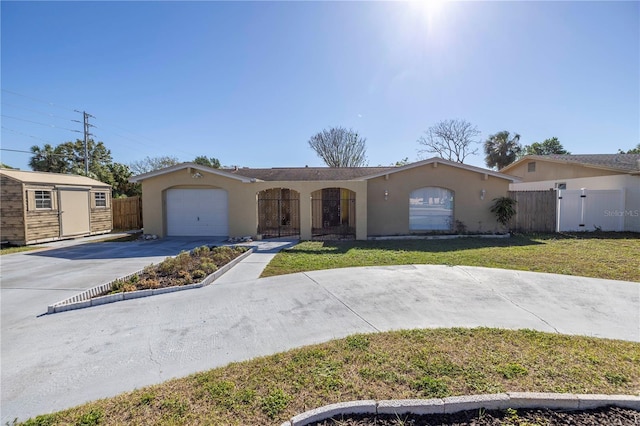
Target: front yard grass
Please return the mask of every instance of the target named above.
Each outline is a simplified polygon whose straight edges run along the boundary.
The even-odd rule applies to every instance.
[[[201,424],[220,425],[257,425],[280,424],[294,415],[310,409],[332,403],[352,400],[429,398],[459,395],[507,392],[563,392],[637,395],[640,391],[640,343],[546,333],[528,330],[469,329],[453,328],[352,335],[346,338],[226,366],[87,404],[61,412],[39,416],[24,423],[28,425],[86,424],[117,425],[128,424],[151,425]]]
[[[39,250],[48,248],[49,247],[37,246],[18,246],[14,247],[10,247],[2,248],[0,250],[0,255],[3,255],[16,253],[28,251]]]
[[[522,270],[630,281],[640,281],[640,235],[631,233],[589,233],[587,234],[517,235],[507,239],[464,238],[443,240],[406,240],[322,242],[314,241],[304,242],[277,254],[262,273],[262,277],[299,272],[346,267],[415,264],[460,265]]]

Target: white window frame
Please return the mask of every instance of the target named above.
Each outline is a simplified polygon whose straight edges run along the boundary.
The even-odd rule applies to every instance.
[[[51,210],[53,206],[52,199],[52,191],[48,190],[34,190],[35,208],[37,210]]]
[[[98,208],[106,208],[107,206],[107,196],[106,192],[95,192],[94,195],[94,199],[95,207]]]
[[[409,194],[409,231],[414,232],[452,231],[454,219],[454,191],[441,187],[424,187],[416,189]]]

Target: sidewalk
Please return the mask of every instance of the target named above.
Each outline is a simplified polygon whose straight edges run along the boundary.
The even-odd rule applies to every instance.
[[[294,246],[299,240],[285,240],[276,239],[272,240],[256,241],[248,243],[236,244],[242,246],[255,247],[255,252],[237,264],[229,271],[215,281],[216,284],[235,283],[239,283],[258,279],[264,269],[277,253],[282,250]]]

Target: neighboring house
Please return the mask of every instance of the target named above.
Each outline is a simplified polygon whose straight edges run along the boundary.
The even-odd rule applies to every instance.
[[[580,155],[528,155],[500,170],[501,173],[516,176],[523,182],[515,184],[522,188],[528,188],[527,182],[542,182],[553,181],[556,185],[550,188],[561,186],[568,180],[582,178],[619,175],[636,177],[640,175],[640,154],[602,154]],[[536,189],[544,186],[535,184]]]
[[[0,169],[0,214],[1,218],[0,237],[1,241],[19,245],[32,244],[74,237],[106,233],[110,232],[112,227],[111,200],[111,187],[99,181],[82,176],[50,173]]]
[[[518,179],[497,172],[436,158],[432,158],[400,167],[313,168],[229,169],[214,169],[191,163],[185,163],[133,177],[130,181],[142,183],[144,232],[162,236],[251,236],[260,235],[264,237],[291,236],[307,239],[348,235],[360,240],[378,236],[403,235],[438,232],[495,232],[501,229],[490,209],[493,198],[507,195],[509,184]]]
[[[640,154],[592,154],[590,155],[536,155],[526,156],[499,171],[517,177],[523,181],[510,184],[510,189],[514,191],[559,190],[557,231],[606,229],[607,230],[640,232]]]

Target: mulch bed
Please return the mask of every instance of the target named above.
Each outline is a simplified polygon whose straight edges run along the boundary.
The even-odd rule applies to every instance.
[[[200,246],[188,252],[183,252],[176,256],[167,258],[161,263],[148,266],[143,271],[128,278],[114,281],[111,289],[103,294],[108,294],[186,285],[199,282],[203,279],[245,252],[249,249],[241,246],[222,246],[218,247],[212,246]]]
[[[333,418],[311,424],[310,426],[467,426],[549,426],[553,425],[564,426],[640,426],[640,411],[615,407],[605,407],[600,409],[576,411],[564,411],[541,409],[497,410],[482,411],[478,410],[466,411],[453,414],[416,415],[407,414],[399,415],[356,415]]]

